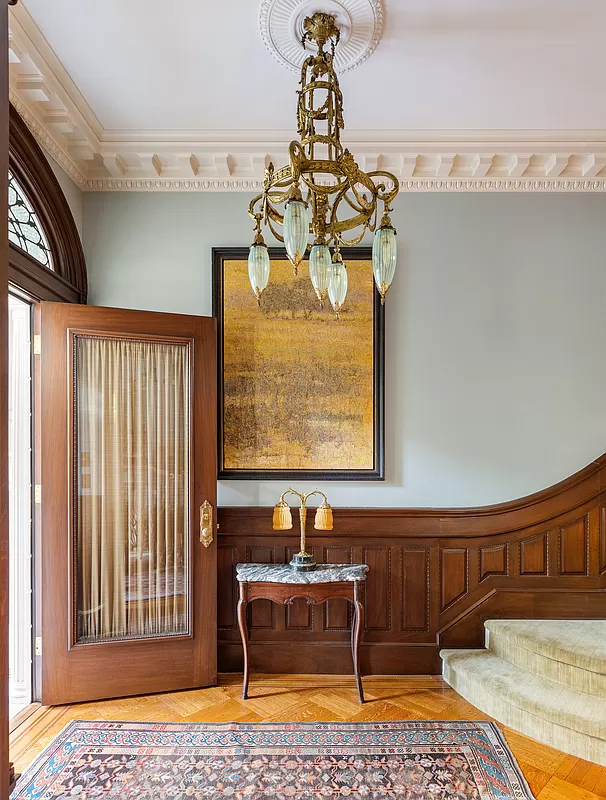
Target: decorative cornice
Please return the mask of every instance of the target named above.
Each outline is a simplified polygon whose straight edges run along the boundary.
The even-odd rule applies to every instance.
[[[485,180],[460,180],[426,179],[400,181],[400,189],[404,192],[589,192],[606,192],[606,183],[604,179],[585,180],[555,179],[522,179],[513,180],[505,179]],[[114,191],[129,192],[171,191],[186,192],[194,191],[215,192],[261,192],[263,187],[263,180],[211,179],[96,179],[86,181],[82,188],[86,191]]]
[[[80,170],[77,164],[51,135],[48,131],[34,116],[13,90],[9,88],[9,100],[26,124],[39,144],[45,149],[77,185],[84,190],[86,186],[86,177]]]
[[[295,131],[134,131],[104,130],[22,4],[10,9],[10,99],[39,143],[83,191],[224,191],[260,192],[264,171],[270,161],[279,166],[288,163],[288,144]],[[353,131],[346,129],[343,139],[364,171],[389,170],[400,180],[402,192],[597,192],[606,191],[606,131]]]

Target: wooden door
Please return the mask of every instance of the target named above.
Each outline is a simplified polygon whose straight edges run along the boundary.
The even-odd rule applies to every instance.
[[[50,705],[211,685],[216,683],[216,322],[209,318],[44,302],[35,309],[35,333],[41,336],[36,374],[36,479],[41,533],[42,591],[42,703]]]

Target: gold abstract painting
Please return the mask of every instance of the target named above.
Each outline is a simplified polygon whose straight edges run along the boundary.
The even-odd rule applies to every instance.
[[[380,479],[381,443],[376,438],[382,433],[381,414],[382,387],[378,385],[378,336],[383,337],[377,318],[382,310],[375,300],[371,261],[367,257],[346,259],[350,289],[338,321],[327,299],[322,310],[310,282],[307,260],[300,265],[297,278],[287,258],[272,258],[270,279],[259,306],[249,284],[246,250],[239,259],[215,252],[215,302],[219,325],[221,419],[220,466],[223,477],[267,477],[268,472],[284,478],[295,472],[299,477],[359,477]]]

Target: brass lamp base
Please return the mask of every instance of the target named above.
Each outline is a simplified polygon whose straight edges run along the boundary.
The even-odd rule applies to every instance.
[[[305,553],[299,553],[294,555],[289,565],[293,569],[299,571],[313,571],[317,566],[313,556]]]

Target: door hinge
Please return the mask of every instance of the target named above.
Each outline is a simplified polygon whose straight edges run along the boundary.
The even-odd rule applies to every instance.
[[[35,484],[34,489],[34,503],[37,504],[41,504],[41,484]]]
[[[36,355],[40,355],[41,353],[41,338],[40,334],[34,334],[33,339],[33,354]]]
[[[42,655],[42,637],[35,637],[35,656],[39,657],[40,656]]]

